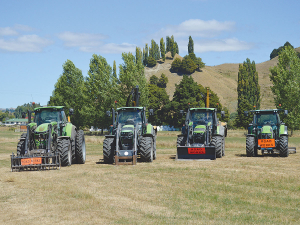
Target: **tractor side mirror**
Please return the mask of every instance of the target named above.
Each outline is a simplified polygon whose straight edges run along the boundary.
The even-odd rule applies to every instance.
[[[180,113],[183,117],[184,111],[183,110],[180,110]]]
[[[73,115],[74,114],[74,110],[75,109],[71,108],[69,110],[69,115]]]
[[[109,117],[110,117],[111,112],[110,111],[106,111],[106,116]]]
[[[22,119],[25,119],[26,117],[26,113],[24,112],[22,112]]]
[[[248,116],[248,111],[244,111],[244,114],[247,118]]]
[[[288,110],[284,110],[284,114],[285,116],[288,115]]]
[[[28,123],[31,123],[31,112],[32,111],[28,110]]]
[[[154,113],[153,109],[149,109],[149,114],[150,116],[154,115]]]
[[[224,118],[225,116],[225,111],[221,111],[221,117]]]

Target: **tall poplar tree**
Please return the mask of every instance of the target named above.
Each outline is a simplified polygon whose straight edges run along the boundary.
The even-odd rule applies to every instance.
[[[165,43],[163,38],[161,38],[160,41],[160,51],[162,60],[165,61]]]
[[[188,54],[193,53],[194,53],[194,44],[193,40],[191,36],[189,36],[188,49]]]
[[[113,107],[114,100],[118,98],[119,89],[118,88],[116,80],[112,74],[112,68],[107,62],[105,58],[99,55],[94,54],[90,61],[90,68],[88,72],[88,76],[86,80],[86,91],[87,101],[84,108],[84,115],[86,116],[88,125],[100,128],[108,128],[111,122],[106,117],[106,111]]]
[[[238,80],[238,85],[237,89],[238,95],[238,114],[236,120],[236,127],[242,127],[246,128],[251,121],[252,117],[250,116],[246,117],[243,112],[255,109],[260,109],[260,87],[258,81],[258,73],[256,70],[256,66],[254,61],[250,62],[250,58],[249,60],[248,57],[244,63],[239,65]]]
[[[279,61],[277,65],[270,69],[271,74],[270,78],[273,84],[273,88],[272,86],[271,89],[274,95],[274,99],[276,104],[278,108],[288,110],[288,116],[280,118],[287,124],[288,128],[292,131],[300,128],[300,73],[300,60],[292,46],[285,46],[279,54],[278,61]]]
[[[116,61],[114,59],[113,66],[113,76],[116,80],[117,78],[116,65]]]
[[[58,79],[56,83],[51,97],[50,98],[49,105],[53,106],[58,105],[65,106],[66,110],[65,111],[68,116],[69,107],[74,109],[74,113],[71,118],[72,123],[78,128],[85,126],[85,120],[82,114],[82,106],[85,105],[84,82],[84,78],[80,69],[76,68],[74,64],[71,60],[67,60],[63,65],[63,73]]]
[[[123,101],[120,102],[121,105],[125,106],[126,100],[128,96],[132,89],[133,88],[137,85],[139,86],[139,91],[141,92],[140,101],[140,105],[143,106],[147,106],[148,104],[148,91],[147,82],[146,78],[144,74],[144,67],[141,61],[136,61],[136,60],[135,56],[131,53],[122,53],[123,64],[119,65],[119,74],[120,84],[122,92]]]

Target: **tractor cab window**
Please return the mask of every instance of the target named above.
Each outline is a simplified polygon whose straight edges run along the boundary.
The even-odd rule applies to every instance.
[[[64,111],[60,111],[62,120],[65,124],[67,121],[67,119]]]
[[[277,114],[275,113],[269,113],[271,112],[267,113],[256,114],[255,121],[258,126],[269,125],[276,125],[278,121],[277,120]]]
[[[127,111],[123,110],[125,111],[119,111],[118,119],[119,123],[126,124],[131,124],[142,123],[142,119],[141,110],[137,110]]]
[[[50,110],[43,110],[39,111],[36,111],[35,113],[35,117],[34,122],[37,123],[37,127],[38,126],[44,123],[58,122],[62,120],[60,113],[58,111]]]
[[[194,124],[203,125],[208,125],[213,124],[214,114],[212,112],[208,111],[193,111],[195,112],[191,112],[191,120],[192,120]]]

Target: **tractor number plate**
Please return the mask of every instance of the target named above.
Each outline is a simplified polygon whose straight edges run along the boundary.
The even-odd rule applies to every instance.
[[[262,148],[270,148],[275,147],[275,139],[258,139],[258,145]]]
[[[24,158],[26,159],[21,159],[21,165],[29,165],[42,164],[42,158]]]
[[[188,154],[206,154],[205,148],[188,148]]]

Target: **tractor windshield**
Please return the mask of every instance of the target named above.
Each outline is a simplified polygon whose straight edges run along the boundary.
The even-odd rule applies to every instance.
[[[214,120],[213,115],[214,115],[212,111],[191,111],[191,120],[192,120],[194,124],[205,125],[211,125],[213,122],[213,118]]]
[[[44,123],[58,122],[62,120],[60,112],[56,110],[52,110],[46,109],[48,110],[44,110],[36,111],[35,114],[34,122],[37,123],[37,127],[38,126]]]
[[[254,121],[258,126],[262,126],[267,124],[272,125],[276,125],[278,121],[277,118],[277,113],[273,112],[266,112],[268,113],[264,113],[256,114],[256,115],[254,119],[256,121]]]
[[[118,118],[119,123],[126,124],[133,124],[140,123],[142,122],[141,111],[142,110],[133,110],[129,111],[121,110],[123,111],[119,111]]]

